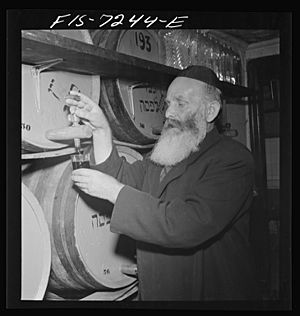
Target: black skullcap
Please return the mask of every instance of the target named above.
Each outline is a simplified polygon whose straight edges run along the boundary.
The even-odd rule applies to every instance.
[[[182,70],[178,73],[177,77],[185,77],[195,79],[204,82],[221,90],[222,92],[222,85],[214,71],[207,67],[198,65],[192,65]]]

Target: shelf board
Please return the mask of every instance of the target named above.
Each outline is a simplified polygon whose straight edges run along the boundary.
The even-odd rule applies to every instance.
[[[162,88],[166,88],[181,70],[178,69],[114,51],[98,47],[46,31],[38,30],[22,30],[22,63],[33,65],[41,64],[54,59],[61,58],[64,60],[50,69],[54,70],[59,70],[85,74],[94,75],[99,75],[105,78],[119,78],[141,82],[146,82]],[[248,88],[231,84],[227,82],[223,82],[224,89],[223,92],[225,97],[241,97],[251,95],[253,92]]]
[[[52,67],[53,70],[61,70],[85,74],[95,75],[99,75],[106,78],[119,78],[156,84],[167,86],[174,78],[178,71],[173,68],[110,50],[95,46],[45,31],[35,30],[22,30],[22,63],[35,65],[61,57],[64,61]]]
[[[73,147],[71,146],[60,149],[36,152],[32,152],[24,150],[22,150],[22,153],[21,158],[24,159],[31,159],[50,158],[57,157],[74,154],[77,150]],[[134,144],[113,139],[113,143],[118,146],[125,146],[136,150],[140,149],[141,150],[149,150],[154,146],[154,142],[153,144],[142,145]],[[86,147],[92,145],[92,141],[88,140],[81,143],[84,149],[88,148]]]

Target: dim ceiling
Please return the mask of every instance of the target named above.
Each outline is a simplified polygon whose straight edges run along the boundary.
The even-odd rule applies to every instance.
[[[221,32],[225,34],[229,35],[248,44],[251,44],[263,41],[274,39],[279,37],[279,31],[277,30],[261,30],[263,29],[257,30],[246,30],[226,29],[222,29]]]

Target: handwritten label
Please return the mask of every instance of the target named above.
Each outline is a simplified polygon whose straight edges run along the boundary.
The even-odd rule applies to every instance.
[[[31,129],[31,125],[25,123],[21,123],[21,126],[22,130],[30,131]]]
[[[101,28],[105,27],[109,28],[120,27],[131,27],[129,28],[138,27],[143,28],[144,25],[147,29],[148,28],[155,25],[155,28],[177,28],[182,27],[183,24],[188,17],[187,15],[181,16],[176,16],[171,18],[161,18],[157,16],[147,16],[143,14],[139,15],[134,14],[127,17],[125,14],[119,14],[115,15],[107,14],[102,14],[97,17],[86,14],[80,14],[74,15],[69,13],[62,15],[58,15],[55,20],[51,23],[50,29],[57,27],[59,28],[76,27],[83,27],[94,28],[96,27]]]
[[[98,228],[109,224],[110,222],[110,218],[104,215],[94,214],[91,217],[91,225],[93,229],[97,229]]]
[[[103,268],[103,274],[106,275],[110,274],[110,269],[108,268]]]

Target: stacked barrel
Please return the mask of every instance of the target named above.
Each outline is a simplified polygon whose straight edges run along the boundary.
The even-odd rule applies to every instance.
[[[22,300],[57,300],[78,299],[121,300],[137,292],[137,274],[125,271],[135,271],[135,242],[128,237],[110,232],[110,218],[113,206],[106,201],[90,197],[74,187],[71,180],[72,167],[69,155],[75,152],[72,139],[58,140],[47,139],[47,131],[71,126],[68,119],[69,110],[64,101],[69,91],[76,90],[85,94],[101,107],[111,124],[118,152],[130,163],[144,158],[135,148],[150,148],[158,137],[163,124],[164,110],[163,102],[165,91],[142,82],[130,82],[120,79],[103,79],[98,76],[52,70],[52,66],[62,61],[58,59],[41,62],[37,65],[22,64],[22,285]],[[160,46],[155,32],[143,30],[139,32],[131,30],[90,32],[86,30],[47,30],[58,34],[89,44],[100,46],[123,53],[138,55],[138,57],[159,62]],[[84,150],[93,154],[91,139],[82,140]]]
[[[61,57],[54,60],[44,60],[34,65],[22,64],[22,232],[22,299],[106,299],[114,300],[123,299],[137,290],[138,279],[134,273],[127,273],[123,271],[135,271],[135,244],[133,240],[110,232],[110,220],[112,205],[106,201],[89,197],[73,187],[71,179],[72,166],[69,155],[75,152],[73,139],[66,137],[59,139],[48,138],[48,131],[58,129],[63,130],[70,126],[68,118],[69,108],[65,103],[65,96],[72,90],[80,91],[101,107],[109,122],[119,154],[131,163],[143,158],[142,154],[147,154],[160,135],[165,119],[165,104],[166,88],[156,84],[129,80],[125,73],[121,78],[103,77],[73,72],[53,70],[53,66],[59,69],[59,63],[66,62]],[[120,53],[120,58],[125,54],[146,60],[182,69],[191,64],[204,64],[214,69],[220,78],[225,75],[217,45],[212,46],[212,39],[186,30],[113,30],[44,30],[74,40]],[[81,140],[84,150],[93,154],[92,142],[88,134],[86,138]]]

